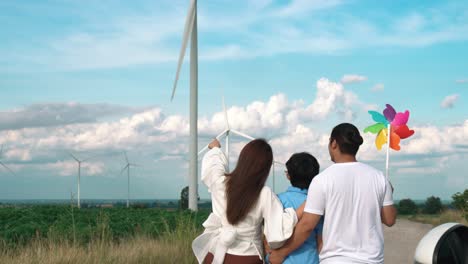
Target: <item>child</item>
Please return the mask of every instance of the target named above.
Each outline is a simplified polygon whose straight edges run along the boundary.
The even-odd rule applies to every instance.
[[[313,178],[319,173],[319,165],[315,157],[308,153],[294,153],[286,163],[286,175],[292,186],[291,186],[284,192],[279,194],[278,197],[285,208],[292,208],[296,209],[304,203],[307,197],[308,188],[311,183]],[[313,231],[310,236],[301,247],[291,253],[283,262],[291,264],[294,263],[319,263],[319,253],[322,243],[322,236],[323,218]]]

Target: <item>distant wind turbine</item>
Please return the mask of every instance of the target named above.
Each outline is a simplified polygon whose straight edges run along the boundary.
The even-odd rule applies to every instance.
[[[77,191],[77,204],[78,208],[81,208],[80,191],[80,186],[81,170],[81,166],[83,162],[90,160],[90,159],[95,157],[99,155],[97,155],[81,160],[79,159],[74,155],[70,152],[69,151],[69,155],[78,163],[78,174]]]
[[[1,165],[13,175],[16,176],[16,174],[5,164],[1,161],[2,156],[3,152],[3,144],[0,149],[0,165]]]
[[[180,71],[184,58],[189,36],[191,37],[190,50],[190,135],[189,154],[190,158],[189,167],[189,209],[196,211],[198,210],[198,202],[197,198],[198,188],[198,166],[197,151],[198,147],[197,143],[198,137],[197,121],[198,117],[198,56],[197,23],[197,0],[191,0],[185,23],[182,44],[179,56],[177,69],[172,93],[171,100],[174,98]]]
[[[126,161],[126,166],[122,169],[120,173],[122,174],[126,169],[127,171],[128,184],[127,189],[127,203],[126,205],[128,209],[129,207],[130,201],[129,203],[130,197],[130,167],[133,166],[135,167],[139,165],[132,163],[129,162],[126,152],[124,150],[124,154]]]
[[[285,164],[277,161],[274,161],[272,165],[272,186],[273,192],[277,191],[275,189],[276,183],[275,168],[275,164],[281,165],[281,166],[285,167]]]
[[[96,157],[103,156],[114,155],[118,153],[116,152],[111,152],[96,154],[92,155],[92,156],[82,160],[79,159],[74,155],[70,152],[68,152],[71,157],[78,163],[78,172],[77,191],[77,204],[78,208],[81,208],[80,191],[80,185],[81,171],[81,167],[82,163]],[[122,152],[117,152],[120,153]]]
[[[86,160],[81,160],[79,159],[71,153],[68,154],[78,163],[78,171],[77,188],[77,204],[78,208],[81,208],[80,197],[80,187],[81,169],[81,164]]]

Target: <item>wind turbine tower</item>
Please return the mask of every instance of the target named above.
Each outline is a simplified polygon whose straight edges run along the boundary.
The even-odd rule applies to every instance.
[[[129,208],[130,204],[130,168],[132,166],[134,166],[135,167],[139,165],[132,163],[130,163],[127,155],[125,151],[124,150],[124,155],[126,160],[126,164],[124,168],[122,169],[121,173],[123,173],[126,169],[127,171],[127,181],[128,179],[127,186],[127,200],[126,207]]]
[[[78,163],[78,171],[77,188],[77,207],[80,208],[81,208],[80,197],[80,186],[81,168],[81,164],[86,160],[81,160],[79,159],[71,153],[69,153],[72,158]]]
[[[183,61],[189,37],[191,38],[190,47],[190,134],[189,155],[190,159],[189,168],[189,209],[196,211],[198,210],[198,202],[197,198],[198,188],[198,162],[197,155],[198,143],[197,145],[198,135],[197,123],[198,115],[198,51],[197,28],[197,0],[191,0],[185,23],[182,44],[179,56],[178,63],[171,99],[173,99],[176,89],[180,71]]]

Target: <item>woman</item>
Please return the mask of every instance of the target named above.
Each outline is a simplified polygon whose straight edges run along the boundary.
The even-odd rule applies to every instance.
[[[262,227],[269,245],[274,249],[281,246],[291,235],[298,220],[295,210],[290,208],[284,210],[282,204],[270,188],[265,185],[273,160],[272,147],[264,139],[257,139],[248,143],[241,151],[236,168],[230,173],[226,173],[227,161],[225,155],[221,150],[219,141],[215,139],[209,145],[209,151],[204,157],[202,163],[202,180],[211,194],[213,212],[203,224],[205,231],[193,241],[192,247],[197,258],[200,263],[263,263]]]

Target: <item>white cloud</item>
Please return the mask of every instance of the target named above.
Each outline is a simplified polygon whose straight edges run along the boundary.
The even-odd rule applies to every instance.
[[[70,161],[59,161],[52,163],[45,164],[43,167],[57,172],[59,176],[70,176],[78,174],[78,166],[77,162],[68,160]],[[81,176],[93,176],[103,174],[105,165],[101,162],[83,162],[81,166]]]
[[[24,108],[0,112],[0,130],[8,130],[33,127],[60,126],[61,125],[79,123],[91,123],[95,122],[100,118],[117,116],[134,112],[141,111],[141,109],[108,104],[82,104],[74,102],[70,102],[66,103],[34,104]]]
[[[372,87],[371,91],[375,92],[379,92],[384,90],[384,84],[380,83],[377,84],[373,87]]]
[[[343,2],[339,0],[325,0],[327,1],[321,0],[292,0],[289,4],[277,10],[272,14],[275,16],[286,17],[297,16],[303,14],[311,14],[309,12],[324,9],[328,9],[339,5]]]
[[[153,108],[118,119],[48,127],[33,127],[0,131],[0,143],[5,145],[3,161],[19,175],[35,175],[39,173],[50,175],[73,176],[77,174],[77,164],[68,155],[68,150],[85,158],[97,153],[103,154],[83,164],[83,175],[106,176],[111,171],[118,171],[111,174],[116,176],[124,165],[122,151],[126,150],[131,156],[132,161],[144,165],[139,174],[142,178],[153,179],[155,172],[160,178],[155,181],[168,181],[176,177],[183,180],[187,172],[188,132],[188,118],[184,116],[166,114],[162,108]],[[307,151],[316,156],[323,169],[331,164],[327,148],[329,133],[335,121],[329,121],[336,118],[338,122],[354,118],[360,113],[376,106],[363,104],[354,93],[345,89],[344,85],[322,77],[310,90],[315,92],[314,98],[310,102],[289,100],[285,94],[275,94],[265,101],[255,101],[243,106],[231,106],[227,108],[230,124],[232,128],[256,137],[263,137],[269,140],[274,150],[275,160],[285,162],[293,152]],[[430,125],[410,127],[416,131],[412,137],[401,141],[402,151],[391,153],[392,174],[404,175],[415,174],[421,175],[423,169],[433,174],[443,174],[447,168],[442,157],[457,158],[468,153],[468,120],[464,120],[461,124],[444,127]],[[208,140],[225,129],[224,113],[220,111],[199,119],[199,148],[201,149]],[[385,161],[385,151],[377,151],[374,144],[375,134],[363,133],[365,142],[361,147],[358,156],[359,160],[376,164],[380,164]],[[234,165],[238,154],[247,141],[233,135],[230,156],[231,165]],[[323,130],[328,125],[329,129]]]
[[[406,16],[400,18],[395,21],[394,26],[394,30],[396,31],[400,31],[410,33],[418,32],[424,29],[425,25],[427,24],[426,19],[423,15],[417,13],[413,13],[413,14]]]
[[[345,84],[356,83],[362,82],[367,80],[367,77],[365,76],[353,74],[347,74],[349,75],[344,75],[341,80],[341,83]]]
[[[401,144],[405,146],[402,148],[402,152],[408,154],[429,154],[442,153],[457,152],[457,145],[462,145],[468,143],[468,120],[465,120],[463,124],[441,128],[433,126],[418,127],[410,128],[415,130],[415,134],[411,138],[403,140]]]
[[[460,79],[455,81],[457,82],[455,83],[460,83],[460,84],[464,83],[468,83],[468,79]]]
[[[452,94],[454,95],[449,95],[444,98],[441,103],[441,107],[446,109],[449,108],[453,108],[455,104],[459,97],[459,95],[457,94]]]
[[[8,159],[23,161],[27,161],[31,160],[31,154],[30,150],[26,149],[17,148],[15,149],[8,149],[3,152],[0,157],[0,158],[4,157]]]

